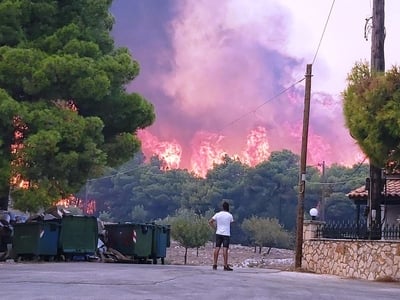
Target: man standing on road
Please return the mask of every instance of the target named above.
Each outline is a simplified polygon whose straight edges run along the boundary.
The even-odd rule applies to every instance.
[[[229,205],[225,200],[222,205],[222,211],[217,213],[209,220],[209,224],[216,230],[216,234],[213,265],[213,270],[217,270],[217,263],[220,249],[222,244],[223,248],[224,271],[234,271],[228,264],[228,252],[230,241],[230,226],[233,221],[233,217],[231,213],[229,213]]]

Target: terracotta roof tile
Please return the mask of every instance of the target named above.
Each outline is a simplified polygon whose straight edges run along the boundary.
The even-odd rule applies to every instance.
[[[398,179],[388,179],[387,182],[387,188],[386,195],[390,197],[396,198],[400,198],[400,180]],[[365,185],[354,190],[347,194],[345,195],[347,196],[351,199],[361,198],[365,198],[368,196],[368,192],[365,188]],[[386,191],[382,192],[385,193],[385,192]]]

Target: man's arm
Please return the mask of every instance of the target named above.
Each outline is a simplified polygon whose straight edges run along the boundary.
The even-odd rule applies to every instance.
[[[209,224],[209,225],[215,229],[216,228],[216,224],[214,219],[212,217],[211,220],[210,218],[208,222]]]

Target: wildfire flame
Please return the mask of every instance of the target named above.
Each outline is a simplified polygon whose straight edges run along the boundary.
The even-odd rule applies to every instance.
[[[269,148],[269,143],[267,137],[267,130],[263,127],[259,126],[251,131],[247,137],[247,147],[244,153],[244,162],[251,166],[257,165],[257,164],[268,159],[270,155]]]
[[[179,168],[180,163],[182,154],[182,149],[180,145],[175,141],[170,142],[162,141],[160,142],[155,136],[151,135],[148,131],[141,130],[137,133],[142,142],[142,148],[146,153],[150,153],[150,156],[157,155],[165,164],[164,169],[174,169]]]
[[[270,157],[270,147],[266,128],[259,126],[249,131],[247,135],[245,149],[237,153],[230,151],[229,146],[224,146],[223,143],[226,137],[220,134],[210,132],[202,131],[197,132],[191,142],[191,150],[190,162],[188,166],[181,165],[182,150],[183,148],[175,139],[173,142],[161,141],[147,130],[141,130],[138,135],[142,142],[142,150],[147,157],[157,155],[165,164],[164,169],[187,168],[194,173],[201,177],[205,177],[208,171],[213,168],[214,164],[218,164],[222,162],[225,155],[232,157],[250,166],[254,166],[266,160]],[[364,155],[361,151],[349,152],[348,160],[340,162],[334,161],[335,154],[327,140],[310,129],[308,140],[308,154],[307,163],[310,165],[316,165],[324,161],[326,165],[330,165],[334,162],[350,167],[354,164],[363,162],[367,162]],[[301,126],[284,123],[281,125],[286,128],[288,135],[299,141],[297,145],[301,145]],[[290,149],[296,154],[298,149]]]
[[[142,150],[147,157],[157,155],[166,165],[166,169],[174,169],[182,167],[187,167],[198,176],[205,177],[208,170],[212,169],[214,165],[222,162],[225,155],[233,157],[251,166],[253,166],[269,158],[270,154],[269,149],[269,145],[266,128],[259,126],[249,132],[246,143],[246,147],[240,154],[236,153],[230,153],[224,148],[223,143],[225,137],[221,134],[204,131],[197,132],[193,138],[191,144],[191,154],[189,166],[181,166],[182,146],[174,140],[173,142],[161,141],[147,130],[141,130],[138,135],[142,142]]]
[[[215,133],[211,133],[203,131],[199,131],[195,136],[192,143],[192,155],[190,165],[190,170],[196,174],[203,177],[205,176],[208,170],[212,168],[214,164],[218,164],[222,162],[223,157],[227,154],[223,149],[220,142],[224,139],[224,136]]]
[[[70,195],[69,197],[62,199],[59,200],[56,204],[56,206],[59,206],[67,208],[74,207],[80,208],[83,212],[90,215],[95,213],[96,211],[96,200],[92,199],[83,200],[74,196],[75,195]]]

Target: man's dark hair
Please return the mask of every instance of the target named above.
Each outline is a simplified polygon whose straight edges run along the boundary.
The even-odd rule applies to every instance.
[[[224,201],[222,205],[223,210],[229,212],[229,203],[225,201]]]

